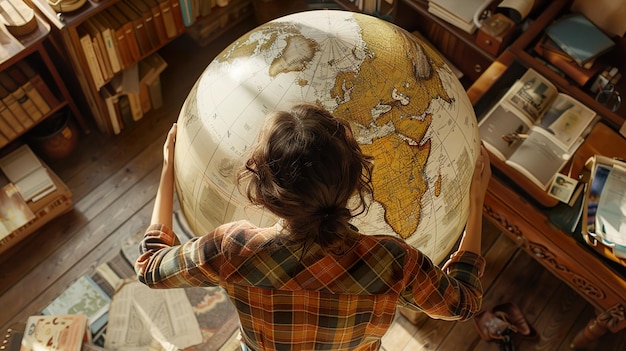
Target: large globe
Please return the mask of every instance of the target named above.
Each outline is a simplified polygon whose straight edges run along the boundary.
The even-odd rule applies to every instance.
[[[245,218],[261,226],[274,224],[275,218],[268,212],[253,208],[240,193],[235,181],[236,170],[243,164],[246,150],[253,143],[267,113],[304,101],[319,103],[335,115],[349,120],[364,152],[374,156],[373,202],[367,214],[355,218],[353,222],[362,233],[397,235],[438,262],[444,260],[462,232],[469,212],[469,187],[474,164],[479,152],[479,138],[475,114],[464,89],[442,58],[408,32],[390,23],[372,16],[344,11],[318,10],[289,15],[264,24],[242,36],[224,50],[210,63],[192,88],[179,115],[175,165],[177,193],[185,217],[194,234],[201,235],[226,222]]]

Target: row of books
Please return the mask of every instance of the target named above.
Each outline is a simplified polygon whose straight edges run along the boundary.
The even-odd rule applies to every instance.
[[[157,53],[153,53],[138,63],[127,69],[121,74],[112,79],[111,82],[101,89],[100,94],[107,108],[108,118],[108,122],[114,134],[118,134],[126,127],[130,126],[143,117],[143,115],[152,110],[160,108],[163,104],[160,76],[167,66],[167,62]]]
[[[98,90],[113,78],[117,74],[134,65],[151,52],[159,48],[184,31],[184,26],[181,13],[179,0],[124,0],[91,17],[78,28],[79,37],[88,68],[95,86]]]
[[[32,127],[40,120],[47,115],[60,104],[59,100],[53,93],[50,88],[30,63],[26,60],[22,60],[0,73],[0,147],[4,146]]]

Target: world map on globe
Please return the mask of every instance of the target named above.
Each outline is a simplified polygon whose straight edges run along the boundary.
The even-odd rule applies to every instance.
[[[202,235],[224,223],[245,218],[260,226],[272,226],[276,220],[271,213],[251,206],[236,185],[235,174],[244,162],[247,148],[254,143],[266,115],[274,110],[284,110],[297,103],[308,102],[320,104],[334,115],[348,120],[363,151],[374,157],[373,200],[368,212],[352,220],[362,233],[397,235],[438,262],[442,261],[453,247],[463,230],[469,211],[469,186],[474,164],[479,152],[479,138],[475,114],[463,87],[440,56],[402,28],[373,16],[337,10],[317,10],[288,15],[259,26],[232,43],[210,63],[195,84],[184,103],[179,116],[175,155],[176,189],[185,219],[196,235]]]

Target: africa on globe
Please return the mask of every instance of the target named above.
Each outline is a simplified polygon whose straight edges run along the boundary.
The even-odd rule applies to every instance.
[[[464,89],[450,69],[434,51],[400,27],[372,16],[345,11],[315,10],[285,16],[257,27],[233,42],[210,63],[194,85],[181,110],[178,120],[177,146],[175,152],[176,188],[185,218],[196,235],[203,235],[223,223],[245,219],[262,226],[273,225],[276,219],[270,213],[251,206],[236,186],[235,173],[245,161],[245,151],[255,141],[266,114],[304,102],[319,103],[334,115],[348,120],[364,152],[374,156],[373,201],[368,212],[354,219],[353,223],[362,233],[397,235],[438,262],[445,258],[461,234],[469,213],[469,187],[475,161],[479,153],[479,138],[475,114]]]

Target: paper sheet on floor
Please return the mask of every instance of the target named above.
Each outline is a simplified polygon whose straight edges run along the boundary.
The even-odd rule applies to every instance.
[[[202,337],[200,329],[190,303],[183,289],[151,289],[139,282],[133,281],[125,285],[114,295],[109,312],[109,323],[107,327],[105,342],[105,348],[113,350],[128,351],[145,351],[159,349],[169,351],[180,350],[202,342]]]

